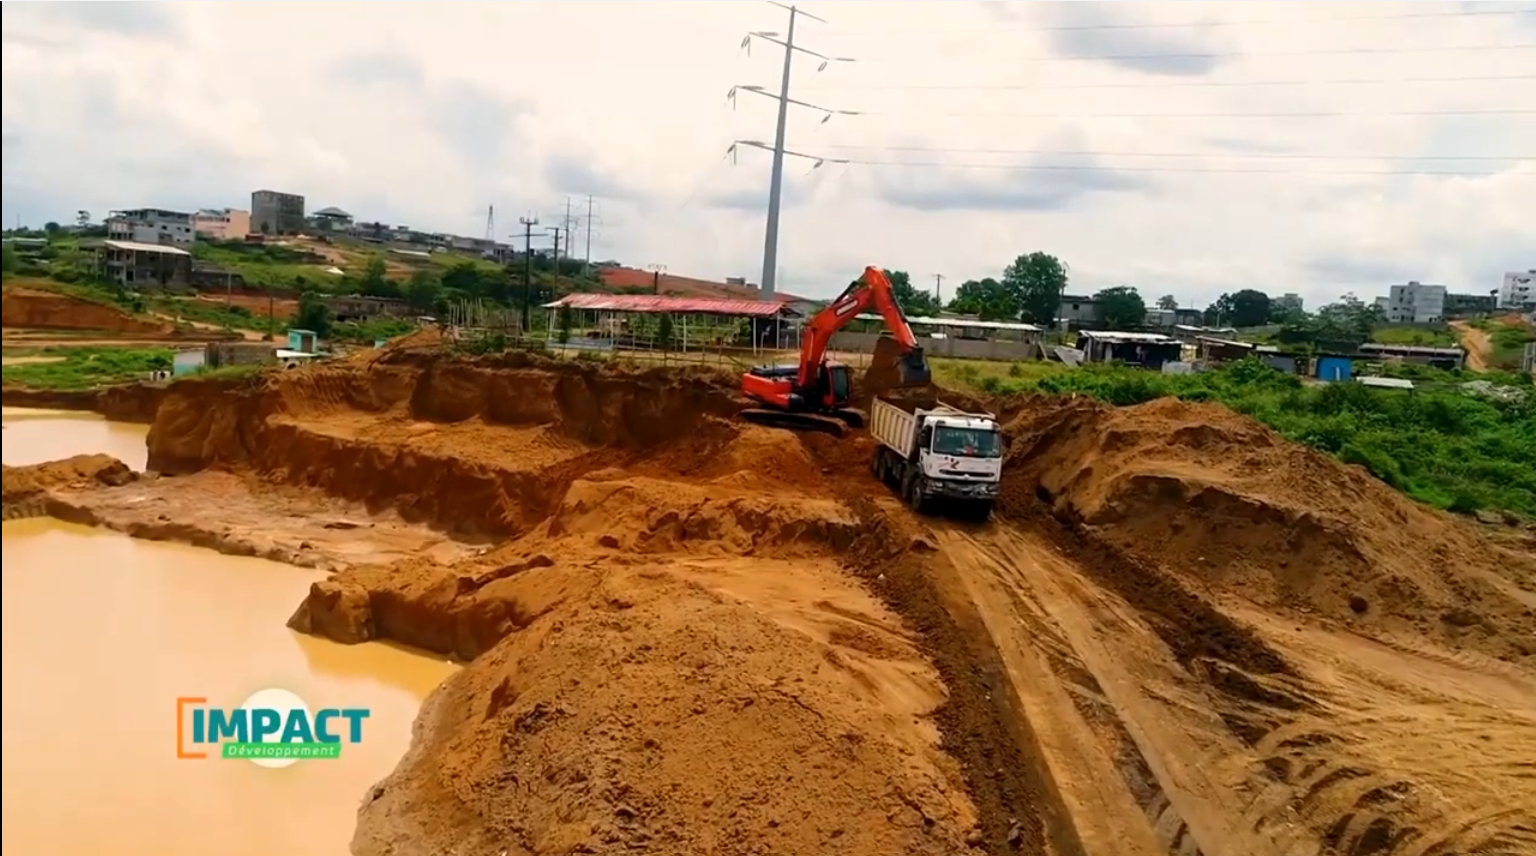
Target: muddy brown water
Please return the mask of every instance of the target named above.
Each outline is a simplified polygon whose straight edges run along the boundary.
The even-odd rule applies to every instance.
[[[3,523],[3,696],[3,850],[64,856],[166,856],[216,853],[231,856],[345,856],[362,796],[392,769],[408,746],[411,726],[423,698],[455,668],[449,663],[382,645],[343,646],[291,632],[283,624],[317,574],[310,570],[171,544],[153,543],[43,518]],[[177,760],[175,698],[202,695],[218,706],[236,707],[253,692],[270,686],[289,690],[318,707],[369,707],[362,744],[347,744],[339,758],[270,769],[242,760]],[[142,468],[144,429],[66,415],[43,415],[4,410],[4,463],[13,464],[104,451]]]

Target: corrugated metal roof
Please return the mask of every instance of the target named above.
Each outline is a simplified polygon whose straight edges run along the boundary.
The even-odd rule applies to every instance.
[[[1401,345],[1374,343],[1361,344],[1359,349],[1361,352],[1374,353],[1403,353],[1425,355],[1462,357],[1464,353],[1460,348],[1449,348],[1409,345]]]
[[[1040,332],[1042,328],[1031,324],[1019,322],[995,322],[966,319],[914,316],[907,316],[908,325],[921,326],[940,326],[945,327],[996,330],[1009,330],[1031,332]],[[873,313],[862,313],[856,316],[857,320],[873,321],[883,320],[881,315]]]
[[[1102,331],[1083,331],[1082,335],[1089,338],[1111,342],[1138,342],[1150,344],[1177,344],[1178,340],[1163,334],[1134,332]]]
[[[103,244],[114,249],[136,252],[157,253],[185,256],[190,256],[189,252],[169,246],[128,241],[112,240],[105,240]]]
[[[795,314],[792,310],[776,302],[679,297],[648,295],[572,294],[544,306],[548,308],[569,307],[576,310],[651,313],[704,314],[743,317],[770,317],[781,313]]]
[[[1396,378],[1368,376],[1355,377],[1356,382],[1360,384],[1373,387],[1402,389],[1413,390],[1415,386],[1412,380]]]

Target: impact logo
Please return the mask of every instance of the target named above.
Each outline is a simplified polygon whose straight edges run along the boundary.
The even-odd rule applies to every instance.
[[[285,689],[269,688],[254,693],[237,708],[227,709],[209,706],[205,697],[180,697],[176,698],[177,728],[177,758],[187,760],[207,759],[216,755],[224,759],[244,759],[263,767],[280,768],[289,766],[300,760],[339,758],[344,743],[361,743],[364,721],[371,714],[367,708],[327,708],[312,713],[301,697]]]

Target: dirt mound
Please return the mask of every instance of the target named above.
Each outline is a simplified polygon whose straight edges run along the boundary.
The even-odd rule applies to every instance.
[[[722,565],[718,572],[743,588],[732,593],[657,567],[606,567],[590,572],[585,588],[551,605],[547,591],[557,571],[535,569],[507,579],[528,605],[543,604],[543,614],[451,680],[430,699],[418,723],[416,745],[395,774],[377,787],[361,811],[354,853],[418,852],[501,853],[509,841],[529,854],[666,852],[676,854],[748,854],[752,853],[949,854],[963,851],[974,814],[955,786],[955,772],[919,724],[924,711],[941,697],[936,680],[901,633],[877,628],[891,620],[853,590],[783,565],[773,569],[776,584],[817,593],[785,616],[754,609],[741,599],[759,574]],[[818,611],[816,597],[838,600]]]
[[[171,325],[139,319],[119,308],[54,292],[7,286],[0,293],[0,322],[6,328],[102,331],[132,336],[170,336],[176,331]]]
[[[1013,440],[1004,479],[1003,514],[1027,517],[1043,498],[1058,513],[1127,556],[1152,563],[1187,581],[1192,590],[1320,615],[1365,631],[1429,636],[1454,647],[1469,647],[1503,658],[1529,657],[1536,632],[1531,606],[1536,585],[1536,562],[1492,547],[1460,521],[1415,504],[1362,470],[1282,439],[1254,421],[1218,406],[1163,400],[1118,410],[1086,401],[1037,400],[1006,427]]]
[[[138,477],[124,462],[105,454],[77,455],[67,459],[32,465],[3,467],[3,500],[7,518],[13,517],[12,508],[43,497],[48,490],[79,487],[92,484],[122,486]]]

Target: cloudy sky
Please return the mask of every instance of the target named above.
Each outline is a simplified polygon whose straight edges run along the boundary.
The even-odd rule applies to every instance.
[[[789,148],[824,160],[788,159],[779,289],[825,297],[868,263],[909,270],[920,283],[995,275],[1016,255],[1041,249],[1070,265],[1076,292],[1123,284],[1202,306],[1220,292],[1245,287],[1302,293],[1312,306],[1349,289],[1365,295],[1410,278],[1486,293],[1506,270],[1536,267],[1536,3],[1357,2],[816,2],[804,6],[827,22],[801,21],[796,42],[829,56],[855,58],[826,67],[802,54],[794,73],[792,97],[846,114],[791,107]],[[6,224],[72,220],[76,209],[244,207],[258,186],[305,194],[310,209],[336,205],[362,218],[481,236],[490,204],[503,238],[530,212],[548,224],[596,199],[592,255],[704,278],[760,277],[769,153],[744,146],[727,158],[732,140],[772,142],[775,102],[732,86],[777,86],[783,51],[763,41],[740,49],[748,30],[784,32],[789,14],[765,2],[321,2],[11,2],[3,16],[3,212]]]

